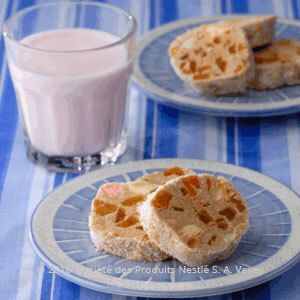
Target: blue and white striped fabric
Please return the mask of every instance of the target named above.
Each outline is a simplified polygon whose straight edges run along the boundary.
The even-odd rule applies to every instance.
[[[132,90],[128,115],[129,148],[122,161],[170,157],[198,158],[233,163],[263,172],[290,186],[300,194],[300,182],[298,177],[300,170],[300,114],[273,118],[252,119],[232,118],[216,118],[185,112],[159,104],[136,91]],[[15,97],[4,54],[3,42],[1,38],[0,53],[0,94],[0,251],[0,299],[117,299],[133,298],[105,294],[84,288],[70,282],[50,272],[35,255],[29,243],[28,230],[30,216],[37,203],[54,188],[75,176],[71,174],[67,175],[50,173],[34,165],[26,159]],[[139,23],[139,34],[164,23],[179,19],[204,15],[239,13],[250,13],[254,14],[273,13],[285,18],[300,18],[300,0],[294,0],[162,0],[112,0],[107,2],[120,6],[135,15]],[[288,272],[271,281],[256,287],[227,295],[211,297],[209,299],[286,299],[293,300],[300,299],[300,265],[298,264]],[[0,24],[18,9],[47,0],[0,0]]]

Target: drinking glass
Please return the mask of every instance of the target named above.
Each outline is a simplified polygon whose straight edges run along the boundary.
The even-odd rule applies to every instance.
[[[9,18],[4,24],[3,31],[9,67],[15,91],[24,134],[27,156],[34,162],[54,171],[77,172],[85,172],[109,163],[115,162],[126,150],[126,135],[124,125],[126,102],[128,94],[128,82],[132,69],[135,51],[136,33],[136,22],[133,16],[115,6],[91,1],[57,2],[40,4],[21,10]]]

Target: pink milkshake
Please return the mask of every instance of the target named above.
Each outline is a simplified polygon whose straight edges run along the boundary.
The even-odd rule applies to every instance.
[[[34,148],[49,156],[82,156],[100,152],[117,144],[122,133],[127,92],[127,86],[132,67],[132,59],[128,59],[128,50],[123,44],[97,49],[117,42],[119,38],[111,34],[98,30],[74,28],[45,31],[28,36],[19,42],[29,47],[28,51],[24,46],[19,52],[17,57],[13,60],[9,60],[11,73],[27,135]],[[93,49],[87,52],[83,50]]]

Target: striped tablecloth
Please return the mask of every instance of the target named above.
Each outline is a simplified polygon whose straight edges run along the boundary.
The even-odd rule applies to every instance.
[[[260,171],[281,181],[300,193],[300,114],[279,117],[258,119],[228,118],[215,118],[178,110],[162,105],[132,89],[129,110],[129,149],[120,161],[138,160],[152,158],[176,157],[214,160],[236,164]],[[126,298],[121,296],[109,295],[84,288],[70,282],[50,272],[36,256],[31,248],[28,237],[28,229],[31,213],[39,201],[54,188],[76,176],[71,174],[50,173],[28,161],[25,155],[22,132],[18,118],[16,100],[4,55],[3,42],[1,38],[0,53],[0,91],[1,95],[0,102],[0,299],[105,299]],[[139,24],[139,34],[164,23],[179,19],[204,15],[239,13],[250,13],[254,14],[273,13],[285,18],[300,18],[300,1],[296,0],[177,0],[130,0],[112,0],[107,2],[120,6],[135,15]],[[293,300],[300,299],[300,264],[270,282],[243,291],[221,296],[211,297],[213,299],[285,299]],[[0,18],[1,26],[6,18],[17,10],[45,0],[0,0]]]

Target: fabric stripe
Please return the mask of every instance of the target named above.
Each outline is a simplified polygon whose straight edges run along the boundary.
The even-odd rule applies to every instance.
[[[292,119],[287,122],[287,140],[284,141],[288,147],[289,155],[288,153],[289,160],[294,163],[290,163],[290,183],[294,190],[299,194],[300,194],[300,183],[299,179],[300,161],[300,125],[299,114],[298,117],[296,116]]]
[[[70,299],[74,300],[79,299],[80,291],[80,286],[65,279],[57,275],[55,275],[55,277],[54,286],[52,290],[53,295],[53,299],[58,299],[62,300],[66,299]]]
[[[154,102],[151,98],[147,98],[146,111],[145,134],[144,155],[144,159],[148,159],[152,157],[153,151],[152,152],[154,140],[153,138],[154,122],[155,122],[154,117],[155,106],[158,104]],[[157,25],[159,24],[159,2],[155,0],[149,2],[149,8],[151,12],[149,16],[149,29],[153,28]]]
[[[30,245],[30,242],[28,238],[29,227],[31,216],[35,207],[49,190],[50,187],[48,186],[50,177],[48,173],[44,170],[42,168],[36,167],[32,178],[32,183],[30,189],[30,194],[28,198],[28,204],[26,220],[25,229],[25,233],[23,241],[23,246],[21,258],[21,263],[19,276],[18,281],[17,300],[26,299],[30,299],[31,295],[31,288],[34,283],[33,278],[33,271],[36,257],[33,250]]]
[[[3,86],[1,83],[0,97],[0,128],[2,129],[0,132],[0,148],[2,152],[2,155],[0,155],[0,202],[3,185],[4,180],[8,166],[16,129],[18,116],[17,113],[17,107],[15,99],[11,79],[7,76],[7,64],[3,58],[3,65],[1,71],[1,82],[3,82]],[[17,0],[9,1],[9,5],[5,17],[13,13],[17,10]]]
[[[157,139],[157,149],[155,152],[155,157],[176,157],[177,153],[177,148],[178,126],[178,110],[162,105],[158,105],[158,111],[157,130],[158,132],[156,137]]]
[[[245,167],[260,171],[261,167],[260,162],[261,162],[260,155],[260,123],[259,119],[250,118],[252,119],[238,119],[237,125],[238,127],[238,137],[239,141],[238,156],[238,160],[239,164]]]
[[[154,119],[152,136],[153,140],[152,149],[152,157],[176,157],[177,151],[178,125],[178,110],[165,105],[161,104],[154,103],[153,120]],[[176,20],[178,16],[178,9],[176,0],[169,0],[168,2],[162,1],[155,3],[160,6],[158,10],[159,14],[159,18],[158,22],[162,24]]]
[[[249,9],[248,8],[248,1],[232,0],[231,1],[231,13],[248,13]]]
[[[287,121],[285,117],[280,117],[272,120],[270,119],[265,119],[262,123],[261,133],[262,135],[261,147],[262,163],[262,172],[282,182],[287,185],[290,185],[291,180],[290,177],[290,167],[288,148],[288,140],[287,125]]]
[[[205,158],[205,149],[207,149],[206,143],[205,126],[205,117],[201,115],[185,112],[179,112],[178,129],[179,127],[178,133],[179,137],[178,140],[177,153],[178,157],[187,158]]]
[[[292,6],[294,14],[294,16],[297,20],[299,17],[299,7],[298,2],[299,1],[295,0],[290,1],[292,2]]]
[[[228,118],[226,122],[227,138],[227,162],[233,164],[237,163],[236,162],[236,144],[235,127],[235,123],[236,123],[234,118]]]
[[[151,158],[152,152],[153,136],[152,138],[153,126],[153,120],[154,104],[153,100],[152,100],[149,98],[147,98],[147,104],[146,109],[147,113],[146,117],[145,136],[144,155],[144,159],[148,159]]]
[[[20,265],[24,236],[28,237],[28,232],[25,232],[26,216],[26,212],[28,208],[28,200],[30,193],[29,187],[31,186],[33,173],[35,167],[26,158],[24,150],[22,132],[19,126],[17,132],[12,148],[9,162],[2,190],[2,196],[0,204],[0,216],[1,224],[0,239],[1,243],[0,262],[0,268],[2,276],[0,283],[0,299],[11,299],[15,297],[18,285],[18,276],[20,272]],[[26,176],[16,176],[17,170],[26,170]]]
[[[203,8],[202,1],[200,0],[196,0],[188,1],[188,2],[185,0],[178,0],[178,2],[177,4],[179,13],[178,18],[181,19],[187,18],[198,17],[200,13],[201,15],[203,14],[201,9]],[[210,1],[207,1],[205,0],[208,6],[210,3]]]

